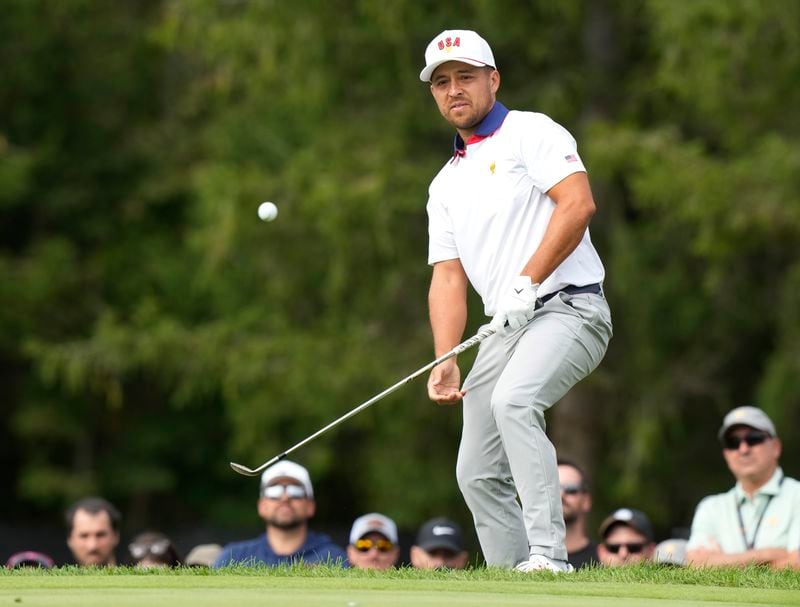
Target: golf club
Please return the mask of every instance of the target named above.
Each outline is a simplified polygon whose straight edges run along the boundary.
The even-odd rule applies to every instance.
[[[231,462],[230,466],[236,472],[245,476],[255,476],[267,468],[285,458],[291,453],[336,426],[392,393],[407,383],[439,364],[471,348],[496,332],[493,328],[488,326],[472,337],[461,343],[443,355],[381,392],[303,440],[295,445],[256,468],[252,469],[237,463]]]

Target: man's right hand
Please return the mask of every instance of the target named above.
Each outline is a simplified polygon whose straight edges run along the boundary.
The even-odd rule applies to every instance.
[[[450,359],[438,365],[432,370],[427,383],[428,395],[431,400],[440,405],[453,404],[461,400],[466,392],[460,390],[460,370],[454,359]]]

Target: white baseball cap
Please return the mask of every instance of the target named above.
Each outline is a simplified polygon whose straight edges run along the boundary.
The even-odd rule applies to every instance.
[[[420,73],[420,81],[429,82],[435,69],[442,64],[451,61],[458,61],[475,66],[485,66],[496,67],[492,51],[488,43],[474,31],[466,30],[445,30],[437,36],[430,42],[425,51],[425,67]]]
[[[397,527],[394,521],[384,515],[377,513],[370,513],[357,518],[354,522],[351,529],[349,540],[351,545],[369,533],[376,532],[381,534],[394,544],[398,544],[398,536]]]
[[[287,460],[283,460],[266,469],[262,475],[261,480],[261,490],[270,485],[273,480],[280,478],[289,478],[295,480],[301,484],[304,488],[308,497],[313,499],[313,490],[309,474],[306,468],[294,462]]]
[[[767,433],[772,437],[776,437],[777,433],[774,424],[764,411],[756,407],[750,406],[740,406],[730,411],[725,417],[722,425],[718,432],[718,437],[721,441],[730,428],[740,425],[747,426]]]

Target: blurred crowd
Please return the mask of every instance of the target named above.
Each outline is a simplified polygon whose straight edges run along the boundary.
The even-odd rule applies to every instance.
[[[603,519],[593,540],[587,522],[593,505],[590,482],[581,466],[571,461],[559,460],[558,470],[569,560],[576,569],[589,566],[616,567],[645,562],[694,567],[765,565],[777,568],[800,568],[800,482],[785,476],[779,465],[782,445],[772,420],[761,409],[747,406],[734,409],[725,416],[717,435],[725,461],[736,483],[729,491],[702,499],[697,508],[687,537],[658,538],[646,513],[629,505],[614,510]],[[469,553],[462,528],[448,517],[435,517],[421,524],[408,551],[408,562],[401,562],[401,543],[396,522],[384,513],[371,512],[354,519],[346,546],[337,545],[330,537],[309,527],[317,507],[309,471],[299,464],[285,459],[263,472],[256,510],[266,529],[257,537],[224,545],[200,544],[183,556],[168,536],[152,529],[138,534],[123,550],[120,546],[120,512],[102,497],[87,497],[76,502],[66,511],[66,542],[73,559],[71,563],[79,566],[196,567],[220,568],[233,565],[330,564],[367,569],[388,569],[401,565],[424,569],[460,569],[480,563],[478,556]],[[7,568],[57,566],[49,555],[28,548],[9,556],[6,563]]]

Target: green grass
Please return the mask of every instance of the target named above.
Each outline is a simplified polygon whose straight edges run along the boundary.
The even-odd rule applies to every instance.
[[[764,568],[703,570],[646,566],[615,569],[594,569],[558,576],[548,573],[526,574],[503,570],[477,569],[462,571],[422,571],[405,568],[388,572],[349,570],[322,566],[313,568],[281,567],[272,569],[235,567],[219,571],[191,569],[176,570],[96,569],[17,570],[0,572],[0,606],[48,607],[53,606],[97,607],[101,606],[190,607],[221,606],[250,607],[273,605],[293,607],[422,607],[516,605],[571,607],[683,606],[800,605],[800,572],[774,571]]]

